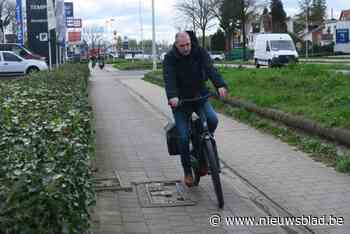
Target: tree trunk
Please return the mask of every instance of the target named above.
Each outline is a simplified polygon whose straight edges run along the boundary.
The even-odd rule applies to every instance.
[[[202,28],[202,47],[205,48],[205,28]]]
[[[230,51],[229,44],[230,44],[229,40],[230,42],[229,35],[229,34],[226,30],[225,33],[225,51],[226,53]]]
[[[243,40],[242,38],[243,42],[242,46],[243,48],[243,58],[241,58],[245,61],[247,60],[246,51],[246,33],[245,24],[246,22],[245,17],[243,17],[242,22],[242,34]]]
[[[224,50],[226,53],[230,51],[229,48],[229,40],[227,35],[225,38],[225,49]]]
[[[0,43],[5,43],[5,34],[2,26],[0,29]]]
[[[230,52],[232,49],[232,32],[226,31],[225,34],[225,52]]]

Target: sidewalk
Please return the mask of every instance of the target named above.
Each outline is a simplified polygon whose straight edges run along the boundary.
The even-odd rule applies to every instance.
[[[157,208],[140,208],[136,192],[106,192],[98,194],[96,227],[97,233],[305,233],[312,233],[302,229],[296,230],[284,229],[271,226],[225,226],[213,228],[208,224],[209,214],[220,213],[224,216],[248,216],[261,217],[276,214],[273,209],[263,204],[284,208],[285,212],[298,216],[315,216],[332,215],[345,218],[345,226],[308,226],[316,233],[350,233],[350,176],[338,173],[320,163],[315,162],[303,153],[295,151],[289,146],[272,137],[219,114],[220,126],[216,133],[221,158],[226,166],[222,174],[226,205],[224,211],[217,211],[215,197],[212,192],[211,181],[205,177],[199,187],[191,189],[189,192],[197,202],[196,206]],[[164,89],[138,79],[140,73],[135,74],[131,72],[101,71],[95,69],[91,81],[91,97],[96,119],[98,176],[112,176],[115,169],[129,181],[140,182],[150,180],[177,180],[182,173],[178,158],[167,156],[163,128],[171,113],[166,104]],[[282,209],[277,214],[284,214]]]

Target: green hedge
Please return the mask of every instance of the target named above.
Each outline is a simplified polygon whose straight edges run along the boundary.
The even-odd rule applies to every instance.
[[[125,60],[119,59],[115,61],[114,60],[113,67],[122,70],[149,70],[153,68],[153,64],[152,60]],[[157,65],[158,68],[162,67],[162,64],[158,62]]]
[[[84,233],[89,227],[88,207],[94,202],[94,191],[91,183],[90,160],[94,155],[94,137],[91,125],[92,112],[88,102],[87,91],[89,72],[87,64],[68,64],[53,72],[41,72],[20,80],[4,81],[0,82],[0,188],[0,233]]]

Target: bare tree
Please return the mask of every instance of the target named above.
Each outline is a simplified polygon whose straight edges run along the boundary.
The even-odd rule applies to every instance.
[[[210,25],[210,23],[215,17],[215,16],[211,10],[211,5],[210,1],[206,0],[181,0],[181,2],[180,3],[176,5],[177,10],[181,13],[187,18],[190,19],[193,25],[195,31],[197,27],[201,32],[202,40],[202,45],[204,48],[205,44],[205,38],[206,30],[213,26],[214,25]]]
[[[103,31],[100,26],[94,25],[86,27],[83,28],[83,38],[90,46],[90,47],[94,49],[98,44],[98,42],[102,39]]]
[[[196,28],[194,24],[188,22],[192,21],[192,19],[187,18],[189,17],[185,17],[179,12],[177,12],[176,16],[172,17],[174,18],[174,27],[176,31],[181,32],[179,31],[191,30],[195,32],[196,32]]]
[[[8,0],[0,0],[0,42],[5,42],[5,36],[4,32],[7,26],[13,22],[14,22],[15,18],[15,2]]]

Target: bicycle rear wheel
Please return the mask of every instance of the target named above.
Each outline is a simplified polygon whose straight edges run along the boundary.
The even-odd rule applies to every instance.
[[[191,162],[192,172],[194,179],[194,183],[193,181],[194,186],[198,186],[200,181],[200,168],[199,163],[197,159],[193,154],[193,151],[191,154]]]
[[[211,173],[212,180],[214,188],[218,203],[219,208],[223,208],[224,204],[224,200],[223,195],[221,183],[219,174],[219,170],[217,162],[217,155],[215,155],[215,151],[214,150],[212,141],[209,139],[204,141],[204,146],[203,148],[205,155],[207,158]]]

